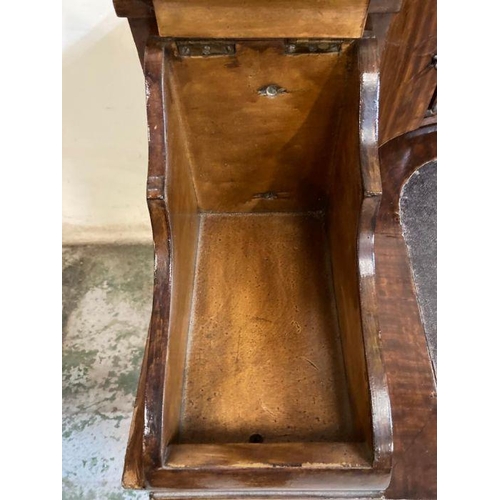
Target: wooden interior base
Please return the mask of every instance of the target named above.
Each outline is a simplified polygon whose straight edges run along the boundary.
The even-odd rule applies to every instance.
[[[265,443],[288,442],[327,442],[353,440],[352,420],[334,299],[331,266],[324,218],[321,214],[279,213],[260,214],[212,214],[202,216],[194,288],[194,304],[189,335],[179,439],[178,443],[242,443],[261,440]],[[230,248],[231,258],[223,257]]]

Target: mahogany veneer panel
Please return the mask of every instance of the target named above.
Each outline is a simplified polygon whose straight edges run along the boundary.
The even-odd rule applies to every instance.
[[[437,0],[405,0],[402,9],[394,18],[386,35],[385,46],[381,62],[380,109],[380,145],[400,135],[419,128],[423,123],[428,108],[437,85],[437,72],[432,62],[433,57],[437,52]]]
[[[428,126],[394,139],[381,148],[380,153],[383,194],[376,230],[375,245],[377,260],[377,289],[380,317],[380,329],[392,407],[394,431],[394,465],[391,483],[385,495],[389,499],[432,499],[437,497],[437,387],[417,303],[410,262],[399,219],[399,199],[402,186],[414,171],[427,162],[437,158],[437,139],[436,126]]]

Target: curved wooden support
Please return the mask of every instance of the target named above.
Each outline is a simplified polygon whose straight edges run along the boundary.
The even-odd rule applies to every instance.
[[[393,453],[391,409],[386,377],[382,358],[379,331],[378,307],[375,280],[375,229],[382,193],[382,187],[378,151],[378,127],[380,83],[377,44],[376,39],[367,39],[360,42],[359,57],[359,70],[361,77],[360,102],[360,160],[363,183],[364,198],[362,203],[358,239],[358,250],[360,285],[360,297],[365,346],[365,355],[367,363],[371,397],[371,413],[378,418],[372,418],[374,455],[374,466],[390,473]]]
[[[153,233],[155,262],[152,313],[136,402],[122,480],[124,487],[136,489],[146,487],[146,471],[162,465],[162,423],[166,349],[168,342],[168,332],[170,309],[164,305],[170,303],[171,287],[171,236],[169,216],[166,200],[166,122],[164,94],[164,52],[162,44],[153,42],[148,45],[145,59],[146,97],[148,125],[149,160],[147,186],[147,199]]]
[[[395,138],[381,148],[380,156],[383,161],[383,170],[384,194],[381,203],[378,225],[386,230],[401,232],[399,212],[399,203],[401,190],[403,186],[414,172],[425,163],[437,159],[437,125],[429,125]]]
[[[332,199],[329,215],[333,269],[339,312],[339,319],[348,379],[351,391],[354,414],[363,438],[370,444],[373,454],[373,467],[381,472],[383,479],[382,491],[389,484],[392,454],[392,428],[390,403],[379,338],[378,309],[375,281],[375,262],[374,231],[382,193],[378,155],[378,117],[379,75],[376,39],[364,39],[360,41],[357,53],[358,69],[350,74],[344,98],[343,119],[340,129],[336,156],[339,160],[334,173]],[[365,393],[359,391],[366,379],[368,383]],[[359,116],[352,111],[357,102],[359,107]],[[359,136],[351,134],[357,123]]]
[[[169,212],[167,208],[166,171],[167,166],[166,137],[167,125],[166,121],[164,93],[164,66],[163,45],[152,43],[147,47],[145,61],[146,95],[148,123],[149,161],[147,188],[147,200],[150,213],[153,234],[155,258],[153,301],[146,361],[147,378],[145,388],[144,423],[144,449],[145,467],[149,469],[160,466],[162,462],[162,419],[164,400],[165,359],[168,342],[168,333],[170,308],[165,306],[170,303],[171,273],[171,236]]]
[[[390,394],[394,427],[394,462],[391,483],[385,494],[387,499],[407,499],[437,498],[437,457],[436,448],[437,406],[437,389],[424,331],[421,321],[413,283],[411,267],[399,219],[399,200],[402,187],[406,181],[417,169],[437,157],[437,138],[436,127],[434,124],[400,136],[381,146],[380,156],[383,192],[377,223],[375,240],[377,260],[376,281],[379,306],[380,337],[384,347],[384,359]]]

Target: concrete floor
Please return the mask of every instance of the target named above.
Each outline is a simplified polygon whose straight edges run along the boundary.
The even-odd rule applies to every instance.
[[[86,247],[71,247],[63,249],[63,359],[62,374],[63,404],[63,500],[102,500],[145,499],[149,496],[143,492],[123,491],[120,483],[125,450],[151,309],[153,265],[153,249],[148,246],[90,246]]]
[[[132,246],[90,246],[68,247],[63,250],[63,476],[63,500],[99,500],[148,499],[147,492],[124,491],[121,487],[121,475],[131,416],[151,310],[153,266],[153,246]],[[435,192],[436,172],[435,162],[420,169],[405,187],[401,203],[403,227],[411,258],[420,308],[429,342],[430,353],[435,357],[436,345],[436,200]]]

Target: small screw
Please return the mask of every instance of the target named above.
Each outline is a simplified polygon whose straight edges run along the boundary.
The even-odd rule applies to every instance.
[[[266,93],[267,95],[272,97],[277,95],[278,91],[278,88],[274,85],[269,85],[266,89]]]
[[[280,94],[285,93],[286,93],[286,89],[282,88],[275,84],[271,84],[258,89],[258,94],[264,96],[272,98],[275,97]]]
[[[211,51],[211,47],[207,45],[205,46],[204,46],[202,51],[203,55],[209,55]]]
[[[288,52],[293,53],[296,49],[296,45],[294,44],[289,44],[288,47]]]
[[[180,50],[181,55],[188,55],[190,54],[190,50],[189,47],[185,46],[182,46]]]
[[[317,47],[314,45],[309,45],[308,47],[310,52],[315,52],[317,51]]]

